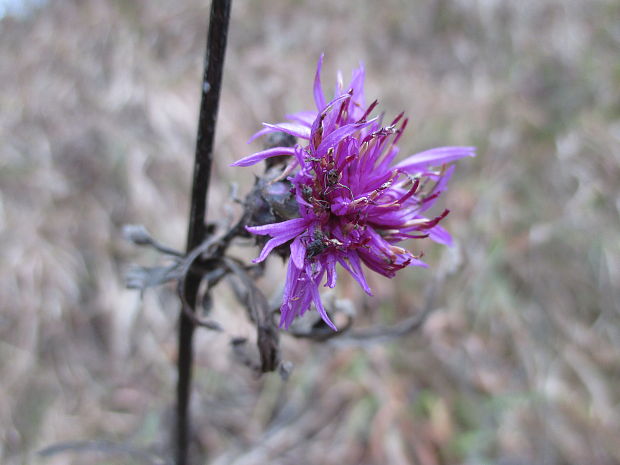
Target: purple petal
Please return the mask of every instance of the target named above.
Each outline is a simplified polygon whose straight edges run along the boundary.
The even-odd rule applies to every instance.
[[[310,285],[310,291],[312,295],[312,299],[318,312],[325,323],[336,332],[338,329],[330,319],[321,301],[320,294],[318,288],[318,282],[317,285]]]
[[[276,131],[270,128],[264,128],[260,130],[253,135],[251,137],[247,142],[248,144],[252,142],[256,139],[262,136]]]
[[[349,263],[351,264],[352,273],[351,273],[355,280],[359,283],[362,288],[368,295],[373,296],[372,292],[365,278],[363,270],[361,266],[361,262],[358,254],[354,251],[348,254]]]
[[[429,236],[432,240],[438,243],[449,246],[453,246],[453,241],[451,236],[441,225],[437,225],[432,228],[428,230]]]
[[[437,183],[433,189],[433,193],[439,193],[443,192],[447,189],[447,185],[455,169],[454,164],[444,171]],[[438,200],[439,196],[435,197],[424,201],[419,210],[420,213],[428,210],[433,207]]]
[[[377,171],[382,172],[387,171],[392,162],[400,152],[400,147],[393,145],[383,156],[377,166]]]
[[[320,133],[318,128],[322,128],[320,134],[323,135],[328,133],[333,130],[333,125],[337,112],[332,111],[333,107],[338,103],[345,100],[350,99],[351,95],[346,93],[337,97],[327,104],[327,105],[317,116],[311,125],[310,132],[312,139],[312,145],[314,148],[316,143],[320,143],[320,136],[317,141],[316,135]]]
[[[409,172],[430,166],[437,166],[460,159],[467,156],[471,157],[475,156],[475,147],[439,147],[415,154],[410,156],[396,165],[394,167],[404,171]]]
[[[351,116],[356,121],[364,112],[365,103],[364,88],[365,72],[363,63],[361,63],[358,69],[354,70],[350,87],[353,91],[353,98],[350,106]]]
[[[335,215],[341,216],[346,214],[348,210],[348,207],[351,202],[351,200],[341,196],[333,198],[331,202],[331,212]]]
[[[418,259],[411,257],[410,258],[410,262],[408,266],[418,266],[424,268],[428,268],[429,266],[429,265],[422,261]]]
[[[263,235],[269,235],[274,236],[265,245],[258,258],[252,261],[256,263],[262,262],[274,248],[288,241],[298,235],[306,229],[306,220],[302,218],[297,218],[295,219],[286,221],[279,223],[275,223],[267,225],[251,227],[246,226],[246,230],[254,234]]]
[[[313,122],[317,116],[317,112],[305,111],[295,113],[286,115],[286,117],[290,120],[296,121],[301,124],[305,126],[311,127]]]
[[[271,157],[285,155],[295,155],[295,147],[276,147],[270,149],[254,153],[235,162],[229,166],[238,166],[245,167],[253,165],[261,161]]]
[[[266,129],[270,129],[270,132],[281,131],[299,138],[305,139],[309,139],[310,135],[310,130],[308,127],[301,124],[293,123],[289,123],[288,122],[275,124],[263,123]]]
[[[327,273],[327,280],[325,286],[332,288],[334,288],[336,284],[337,279],[337,275],[335,265],[335,258],[333,254],[327,254],[325,266]]]
[[[372,124],[377,120],[375,118],[371,120],[364,123],[358,123],[345,125],[339,128],[332,132],[324,138],[317,149],[317,153],[321,154],[327,151],[328,148],[333,147],[343,139],[348,136],[352,135],[357,131]]]
[[[294,154],[297,160],[297,162],[300,166],[304,166],[304,151],[299,144],[295,148]]]
[[[287,274],[284,287],[283,294],[283,304],[290,301],[293,297],[295,288],[300,276],[301,270],[294,266],[293,262],[290,260],[287,269]]]
[[[286,221],[257,226],[246,226],[246,230],[257,235],[267,235],[276,236],[284,233],[293,232],[297,235],[307,228],[305,218],[295,218]]]
[[[280,328],[288,329],[297,315],[288,304],[283,304],[280,309],[281,313],[280,323],[279,324]]]
[[[290,240],[293,236],[289,237],[283,236],[279,236],[271,239],[266,243],[260,254],[257,258],[253,260],[253,263],[259,263],[265,260],[271,251],[276,247]]]
[[[324,109],[325,105],[325,101],[322,89],[321,80],[320,76],[323,62],[324,54],[321,54],[317,64],[317,68],[315,76],[314,85],[313,92],[314,90],[314,97],[317,108],[320,112]]]
[[[343,80],[343,76],[341,71],[339,70],[337,74],[336,84],[334,94],[336,96],[341,95],[343,92],[343,85],[344,87]]]
[[[290,248],[291,252],[291,259],[292,261],[298,269],[303,269],[304,265],[304,260],[306,253],[306,248],[303,244],[301,240],[302,236],[298,236],[292,243]]]
[[[289,261],[283,295],[283,302],[281,308],[280,307],[281,312],[280,327],[288,328],[294,319],[298,314],[304,312],[295,311],[291,304],[294,301],[297,308],[300,303],[299,287],[300,281],[300,276],[302,271],[295,267],[292,261]]]

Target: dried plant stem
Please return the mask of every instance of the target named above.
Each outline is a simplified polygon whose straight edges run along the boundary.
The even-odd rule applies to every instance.
[[[206,224],[206,207],[212,161],[212,152],[220,92],[231,4],[231,0],[212,0],[206,50],[202,88],[202,95],[195,156],[190,215],[188,228],[187,249],[188,254],[204,240],[207,233]],[[179,329],[177,403],[177,417],[175,439],[177,465],[187,465],[190,433],[189,405],[190,401],[193,352],[192,342],[194,329],[194,321],[181,311]],[[191,311],[195,311],[198,290],[201,279],[199,275],[190,273],[185,282],[184,294]]]

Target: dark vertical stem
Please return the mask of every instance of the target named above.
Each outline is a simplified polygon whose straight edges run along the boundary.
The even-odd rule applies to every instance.
[[[198,127],[187,243],[187,252],[195,248],[206,238],[206,208],[212,161],[212,153],[222,76],[231,4],[231,0],[212,0],[205,58],[200,113]],[[193,322],[181,311],[179,329],[177,401],[176,444],[176,465],[188,465],[190,422],[188,409],[190,401],[193,352],[192,342],[194,329]],[[185,280],[185,294],[187,302],[194,312],[200,280],[200,276],[190,273]]]

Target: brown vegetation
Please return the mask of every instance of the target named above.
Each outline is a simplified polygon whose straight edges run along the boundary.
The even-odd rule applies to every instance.
[[[276,0],[267,2],[239,0],[233,9],[218,131],[210,214],[222,219],[239,213],[227,204],[230,182],[238,182],[244,194],[252,181],[251,170],[230,168],[226,165],[258,148],[244,143],[263,121],[278,121],[285,113],[310,107],[312,74],[319,53],[326,51],[325,83],[332,82],[337,68],[347,73],[362,59],[368,70],[367,92],[392,116],[405,109],[412,122],[400,145],[408,153],[438,145],[478,145],[478,158],[461,162],[445,203],[454,211],[445,222],[460,245],[442,258],[438,247],[424,243],[431,270],[411,269],[392,281],[373,279],[377,297],[368,300],[350,279],[337,290],[355,301],[363,324],[393,322],[415,312],[422,302],[423,290],[441,260],[460,261],[459,270],[443,287],[436,311],[421,332],[386,345],[337,347],[284,339],[284,354],[296,367],[287,384],[275,375],[258,379],[229,357],[228,336],[202,330],[198,333],[194,406],[196,448],[207,450],[208,464],[293,464],[619,464],[620,460],[620,70],[618,66],[620,4],[612,0],[465,1],[399,0],[345,2]],[[142,223],[163,242],[183,248],[208,5],[197,1],[52,0],[26,17],[0,19],[0,399],[0,462],[5,463],[94,463],[103,457],[65,454],[42,460],[35,451],[61,441],[100,439],[127,443],[166,455],[173,397],[177,304],[173,287],[146,294],[142,305],[136,293],[123,289],[122,272],[130,262],[151,263],[158,258],[124,244],[119,230],[124,223]],[[252,332],[228,291],[217,292],[214,316],[229,334],[247,336]],[[280,282],[281,265],[272,263],[264,286]],[[253,257],[256,249],[239,247],[238,256]]]

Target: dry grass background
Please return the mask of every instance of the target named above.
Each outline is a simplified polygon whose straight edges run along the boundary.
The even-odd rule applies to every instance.
[[[218,131],[210,215],[221,218],[236,213],[224,206],[232,180],[248,189],[252,170],[231,169],[227,164],[257,148],[244,143],[262,121],[278,121],[284,113],[310,107],[312,73],[319,53],[327,52],[324,82],[331,83],[339,67],[347,74],[362,59],[368,70],[367,94],[378,98],[389,116],[405,110],[413,121],[401,144],[405,153],[439,145],[478,145],[479,158],[461,162],[445,203],[454,211],[445,223],[459,241],[460,270],[443,287],[437,310],[421,332],[402,341],[365,347],[336,347],[285,340],[285,356],[296,364],[288,384],[274,375],[258,379],[229,358],[226,335],[198,333],[194,406],[197,449],[207,450],[202,462],[220,465],[289,464],[568,464],[603,465],[620,463],[620,12],[615,0],[353,1],[237,0],[233,10]],[[122,271],[130,262],[153,263],[157,256],[131,248],[120,239],[123,223],[142,223],[167,244],[183,248],[208,3],[196,1],[52,0],[25,17],[0,19],[0,448],[0,461],[5,464],[134,463],[130,459],[65,454],[42,460],[35,451],[54,442],[90,439],[119,440],[166,455],[174,387],[176,305],[172,288],[146,294],[143,304],[122,285]],[[396,281],[374,280],[377,298],[365,300],[352,282],[344,280],[339,292],[355,300],[364,321],[391,322],[416,311],[433,271],[405,271]],[[250,330],[225,290],[216,294],[216,316],[230,334],[248,335]],[[438,248],[425,244],[429,262],[436,268],[441,258]],[[236,253],[251,257],[255,250],[241,247]],[[277,283],[278,263],[269,272]]]

